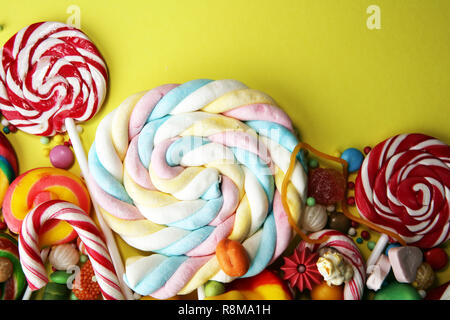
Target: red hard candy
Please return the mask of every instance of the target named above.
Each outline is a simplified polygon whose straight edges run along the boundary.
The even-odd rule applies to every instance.
[[[308,196],[313,197],[317,203],[324,205],[329,205],[343,200],[345,196],[345,190],[346,182],[342,174],[338,171],[334,169],[328,168],[318,168],[310,171],[308,179]]]
[[[425,252],[424,257],[425,257],[425,261],[434,269],[432,270],[439,270],[445,267],[448,261],[448,257],[445,251],[441,248],[436,247],[429,250]]]

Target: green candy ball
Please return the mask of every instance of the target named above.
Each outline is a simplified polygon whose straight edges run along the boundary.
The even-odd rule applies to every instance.
[[[311,158],[313,159],[310,159],[308,164],[310,168],[315,169],[313,168],[317,168],[319,164],[317,160],[318,159]]]
[[[315,199],[312,197],[308,197],[306,201],[307,206],[314,206],[316,203]]]
[[[207,297],[216,296],[221,294],[225,292],[225,286],[220,282],[211,280],[206,283],[204,288],[205,296]]]
[[[405,283],[392,282],[379,290],[374,296],[374,300],[421,300],[422,298],[415,288],[412,285]]]
[[[79,260],[81,263],[85,263],[88,259],[88,256],[83,254],[81,254]]]

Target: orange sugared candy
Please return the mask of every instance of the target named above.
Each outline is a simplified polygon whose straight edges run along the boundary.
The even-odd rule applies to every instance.
[[[343,286],[329,286],[325,281],[313,287],[310,293],[311,299],[314,300],[344,300],[343,290]]]
[[[216,255],[220,266],[223,271],[228,275],[234,277],[239,277],[245,274],[248,270],[250,263],[248,255],[245,249],[240,242],[234,240],[226,239],[222,239],[218,244],[216,248]]]

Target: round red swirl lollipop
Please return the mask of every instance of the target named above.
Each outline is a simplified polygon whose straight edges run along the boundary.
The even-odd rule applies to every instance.
[[[89,172],[86,156],[74,122],[83,122],[89,120],[100,110],[106,94],[108,74],[106,64],[99,51],[90,39],[80,30],[60,22],[39,22],[26,27],[15,34],[0,50],[0,111],[11,124],[25,132],[36,135],[45,136],[52,136],[58,133],[67,131],[82,173],[84,177],[89,177]],[[119,252],[111,231],[102,218],[94,202],[94,209],[113,261],[121,282],[121,288],[128,299],[132,299],[131,292],[122,280],[123,268]],[[91,189],[88,182],[87,187]]]
[[[45,136],[52,136],[59,132],[66,131],[65,120],[69,118],[79,122],[87,121],[95,115],[102,105],[106,93],[107,77],[107,70],[106,65],[100,53],[88,37],[80,30],[59,22],[39,22],[22,29],[9,39],[0,51],[0,109],[5,118],[16,127],[30,134]]]
[[[428,248],[437,246],[449,239],[450,230],[450,146],[432,137],[422,134],[402,134],[390,138],[375,146],[366,157],[361,167],[355,182],[355,197],[358,210],[363,217],[371,222],[397,234],[409,244],[423,248]]]

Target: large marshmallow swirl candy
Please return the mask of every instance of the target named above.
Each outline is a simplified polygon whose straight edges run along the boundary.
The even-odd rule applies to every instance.
[[[216,246],[223,238],[241,241],[250,258],[250,267],[244,278],[258,274],[284,251],[290,241],[292,232],[281,202],[280,190],[284,174],[289,166],[290,154],[298,142],[289,118],[267,94],[246,87],[239,81],[197,79],[180,85],[174,84],[163,85],[152,90],[132,95],[102,120],[97,129],[95,140],[89,152],[89,166],[92,177],[93,193],[109,226],[131,246],[154,254],[144,257],[134,257],[127,260],[125,280],[132,289],[140,294],[163,298],[191,292],[210,279],[228,282],[233,279],[221,271],[215,253]],[[301,207],[306,196],[306,177],[300,153],[287,191],[287,197],[294,221],[299,222]]]
[[[449,239],[450,225],[450,147],[444,143],[432,137],[421,134],[402,134],[390,138],[380,143],[372,149],[364,161],[361,167],[355,183],[355,196],[357,208],[363,217],[372,222],[398,234],[409,244],[424,248],[434,247]]]
[[[28,133],[36,135],[51,136],[58,132],[65,132],[64,119],[69,118],[81,122],[86,121],[93,117],[99,109],[104,99],[106,91],[107,75],[106,65],[100,53],[88,37],[81,31],[68,25],[57,22],[39,22],[24,28],[9,39],[0,51],[0,110],[10,123]]]

